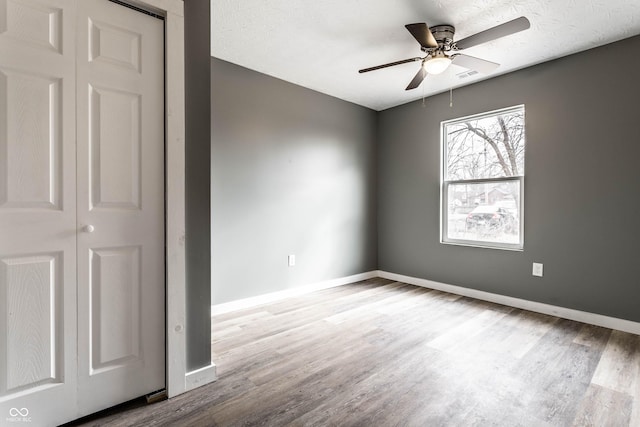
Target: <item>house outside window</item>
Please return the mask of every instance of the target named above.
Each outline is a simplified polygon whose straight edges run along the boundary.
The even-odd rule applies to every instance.
[[[442,151],[441,218],[441,243],[516,250],[522,250],[524,242],[523,193],[525,154],[525,108],[521,105],[504,109],[443,122],[441,128]]]

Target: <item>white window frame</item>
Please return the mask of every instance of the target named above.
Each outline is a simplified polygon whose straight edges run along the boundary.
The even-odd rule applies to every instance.
[[[446,127],[452,124],[494,116],[520,110],[522,110],[526,122],[526,117],[525,106],[522,104],[514,106],[453,119],[441,122],[440,137],[441,166],[440,181],[440,243],[453,245],[495,249],[518,251],[523,251],[524,247],[524,170],[522,175],[517,176],[494,178],[478,179],[446,180],[447,154]],[[451,184],[476,184],[500,182],[513,182],[515,181],[519,182],[520,197],[519,198],[519,235],[520,239],[519,243],[507,243],[451,238],[447,236],[448,226],[448,189]],[[526,160],[526,140],[525,142],[525,162]]]

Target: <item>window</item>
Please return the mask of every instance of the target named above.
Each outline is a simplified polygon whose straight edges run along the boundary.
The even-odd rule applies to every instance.
[[[523,249],[523,189],[525,146],[525,136],[524,105],[449,121],[442,123],[442,149],[443,157],[441,195],[442,204],[441,221],[441,241],[445,243],[518,250]]]

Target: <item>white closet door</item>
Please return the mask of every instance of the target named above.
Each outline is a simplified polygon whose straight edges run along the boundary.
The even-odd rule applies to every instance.
[[[0,425],[30,421],[30,425],[54,425],[66,420],[70,411],[75,409],[76,391],[76,272],[75,91],[74,0],[0,0]]]
[[[164,25],[162,20],[104,0],[83,0],[78,2],[77,36],[77,119],[78,223],[81,231],[78,235],[78,396],[80,415],[87,414],[162,388],[165,384],[165,323],[164,312],[165,278],[164,255]]]
[[[55,425],[165,387],[164,300],[164,96],[163,21],[105,0],[0,0],[0,422],[27,422],[35,426]]]

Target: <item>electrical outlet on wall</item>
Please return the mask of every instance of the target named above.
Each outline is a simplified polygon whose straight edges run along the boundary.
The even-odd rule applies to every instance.
[[[296,263],[295,256],[295,255],[291,254],[293,255],[288,255],[288,266],[291,267],[295,266],[295,261]]]
[[[532,272],[533,276],[542,277],[543,275],[543,264],[534,262],[533,265]]]

